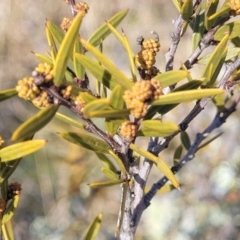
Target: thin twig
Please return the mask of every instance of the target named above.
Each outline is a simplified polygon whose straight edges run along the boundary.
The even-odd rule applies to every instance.
[[[212,122],[202,133],[198,133],[194,142],[191,146],[188,151],[178,164],[172,167],[171,169],[174,174],[176,174],[185,164],[193,159],[195,154],[197,151],[199,146],[204,139],[207,138],[212,131],[220,127],[233,112],[236,111],[236,107],[240,100],[240,93],[239,95],[229,108],[223,110],[218,112]],[[164,175],[164,177],[160,179],[157,183],[154,184],[149,192],[145,195],[144,200],[147,206],[148,205],[149,205],[151,200],[156,193],[160,188],[164,186],[168,180]]]
[[[150,147],[151,143],[149,143],[148,150],[156,154],[158,154],[167,147],[170,141],[177,135],[182,131],[186,130],[189,124],[203,109],[209,100],[209,98],[204,98],[195,106],[185,119],[181,122],[180,126],[180,130],[176,132],[170,136],[165,138],[161,140],[160,144],[154,147],[154,151]],[[221,27],[223,23],[230,18],[222,18],[216,26],[205,34],[201,40],[198,47],[191,55],[187,60],[185,64],[187,68],[191,68],[193,63],[197,62],[197,59],[204,49],[210,45],[213,40],[214,35],[217,30]],[[152,166],[152,162],[145,159],[141,168],[138,175],[135,175],[136,186],[135,187],[136,195],[136,199],[135,199],[133,208],[136,208],[140,201],[144,193],[144,187],[150,171]],[[226,73],[220,82],[222,84],[228,80],[231,75],[233,71],[229,69]],[[176,23],[175,29],[173,33],[174,36],[178,36],[177,41],[180,40],[179,29],[179,24]],[[176,42],[176,45],[171,44],[171,48],[176,50],[176,48],[178,43]],[[232,69],[236,69],[238,65],[236,62],[232,68]],[[173,61],[173,58],[168,58],[168,61]],[[175,55],[173,54],[172,57]]]
[[[219,80],[218,86],[219,88],[223,88],[224,89],[228,88],[227,86],[227,82],[228,82],[232,74],[236,69],[240,67],[240,59],[239,57],[236,61],[228,65],[227,66],[228,71],[225,71],[225,73],[220,81]]]
[[[231,107],[222,111],[218,112],[215,117],[211,124],[200,134],[200,133],[196,135],[196,138],[194,142],[191,146],[186,154],[177,165],[173,166],[171,169],[174,174],[175,174],[188,162],[193,159],[196,152],[197,151],[200,144],[213,130],[220,127],[226,120],[236,109],[236,105],[239,103],[240,99],[240,95],[239,95],[237,100],[233,103]],[[134,210],[131,224],[132,224],[133,229],[135,230],[138,223],[143,212],[150,204],[150,202],[157,192],[160,189],[165,185],[168,180],[168,178],[164,176],[157,183],[153,184],[152,188],[150,190],[141,200],[137,206]]]
[[[119,237],[120,240],[133,240],[134,238],[134,234],[131,230],[130,225],[130,223],[132,216],[131,206],[132,200],[131,192],[129,186],[126,187],[129,189],[127,189],[125,202],[124,207],[126,209],[123,209],[124,214],[123,216],[121,229]],[[123,189],[122,191],[124,191]],[[121,210],[120,211],[121,213]]]
[[[155,154],[158,154],[166,148],[172,139],[182,131],[185,131],[188,127],[189,123],[202,111],[210,99],[211,98],[204,98],[198,102],[191,111],[179,125],[180,129],[169,136],[164,138],[159,142],[161,143],[153,144],[155,143],[151,141],[149,142],[148,151],[149,151]],[[141,168],[139,172],[139,176],[135,175],[135,180],[138,184],[140,178],[141,180],[141,184],[140,185],[136,184],[136,188],[135,189],[140,196],[139,198],[136,198],[136,202],[140,202],[141,196],[143,196],[143,189],[142,187],[145,186],[145,183],[149,173],[153,163],[152,162],[145,159]],[[222,78],[219,82],[218,87],[220,87],[224,86],[229,79],[229,78],[232,74],[240,65],[240,59],[237,59],[226,71]],[[142,190],[140,194],[139,193],[139,188],[141,188]]]
[[[183,121],[179,124],[180,126],[180,130],[174,133],[168,137],[162,139],[160,143],[161,144],[155,144],[155,146],[151,148],[151,142],[149,142],[148,151],[158,154],[167,147],[170,141],[177,135],[182,131],[187,129],[188,125],[202,110],[209,100],[207,97],[206,99],[202,99],[193,109]],[[135,213],[137,212],[137,208],[139,204],[141,204],[144,193],[144,188],[153,164],[152,162],[145,159],[142,166],[139,171],[139,175],[134,175],[135,181],[135,190],[136,196],[134,202],[133,208]],[[134,219],[132,220],[133,224],[136,228],[136,224]],[[134,214],[134,218],[138,219],[137,218]],[[195,55],[196,58],[199,55]]]
[[[89,119],[84,118],[83,113],[76,107],[74,103],[62,97],[58,92],[56,87],[54,86],[50,86],[52,87],[39,87],[43,90],[50,94],[54,99],[54,101],[57,100],[58,104],[62,105],[68,108],[78,116],[85,122],[85,128],[88,132],[96,134],[98,136],[108,143],[110,145],[114,152],[121,153],[122,149],[122,148],[111,136],[104,132],[100,129]],[[125,161],[123,165],[128,166],[128,165]]]
[[[132,222],[131,222],[134,232],[140,219],[142,213],[146,208],[150,202],[145,202],[143,195],[144,195],[144,188],[153,163],[145,159],[141,168],[138,175],[134,175],[135,181],[135,190],[136,198],[134,199],[133,214]],[[186,130],[189,124],[204,108],[211,98],[203,98],[196,104],[192,110],[179,125],[181,129],[177,131],[170,136],[166,137],[161,140],[159,144],[155,144],[150,140],[148,148],[148,151],[150,151],[157,155],[168,146],[169,142],[177,135],[182,131]],[[221,87],[225,86],[231,75],[240,65],[240,59],[238,59],[233,63],[226,69],[225,73],[222,78],[219,82],[217,87]],[[161,184],[163,185],[167,182],[167,178],[162,180]]]
[[[170,46],[168,51],[165,55],[166,66],[164,70],[169,71],[173,69],[174,56],[176,52],[178,45],[179,44],[182,32],[182,28],[185,21],[183,19],[181,13],[175,21],[174,20],[173,32],[171,33],[171,37]],[[199,0],[195,2],[193,9],[193,13],[195,12],[197,7],[198,7],[202,0]]]
[[[166,138],[161,141],[160,145],[156,146],[152,149],[150,142],[148,150],[156,154],[160,152],[167,147],[170,141],[180,132],[186,129],[188,125],[202,110],[209,100],[209,98],[205,98],[200,101],[198,105],[195,106],[188,116],[184,119],[180,125],[181,130],[176,132],[172,135]],[[195,50],[185,62],[185,66],[189,69],[196,62],[198,57],[203,51],[205,49],[210,45],[213,40],[214,35],[217,30],[221,27],[223,23],[227,21],[230,18],[222,18],[215,27],[206,33],[201,40],[198,47]],[[174,57],[178,44],[180,40],[182,27],[184,21],[180,15],[177,19],[174,24],[174,30],[171,37],[171,42],[169,50],[165,56],[167,64],[166,65],[166,71],[173,69],[173,63]],[[152,166],[152,162],[151,162],[146,159],[145,160],[142,167],[139,172],[139,175],[135,177],[135,181],[137,180],[136,188],[138,197],[136,197],[134,207],[136,207],[138,202],[140,202],[143,195],[143,188],[145,184]],[[193,9],[195,9],[201,1],[197,1]],[[137,183],[140,182],[140,184]]]
[[[184,21],[182,18],[181,13],[176,20],[175,20],[173,28],[173,31],[171,35],[171,39],[170,46],[168,51],[165,55],[166,66],[165,69],[167,71],[169,71],[173,69],[174,56],[176,52],[178,45],[179,41],[180,42],[182,27],[184,23]]]
[[[200,41],[198,46],[185,62],[184,65],[189,69],[191,68],[194,63],[196,63],[197,59],[203,51],[205,49],[212,43],[214,39],[214,35],[219,28],[227,21],[229,20],[229,17],[225,17],[225,18],[220,19],[215,27],[211,29],[202,37],[201,41]]]
[[[69,0],[69,3],[72,15],[74,18],[76,16],[77,12],[74,10],[75,0]]]

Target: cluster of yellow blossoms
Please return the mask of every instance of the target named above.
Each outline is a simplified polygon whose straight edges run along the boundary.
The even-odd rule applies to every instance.
[[[146,40],[144,40],[139,44],[141,44],[141,48],[140,52],[136,55],[135,59],[136,65],[139,69],[139,70],[144,72],[144,79],[146,79],[148,80],[155,76],[159,73],[159,71],[154,65],[156,61],[156,55],[160,48],[160,44],[158,40],[150,39]]]
[[[83,15],[87,14],[89,9],[89,8],[88,4],[84,2],[79,2],[81,3],[76,3],[73,7],[74,11],[78,13],[79,12],[83,12]],[[61,25],[60,25],[62,29],[65,33],[67,32],[69,28],[72,23],[73,20],[69,18],[63,18]],[[68,1],[65,2],[69,3]]]
[[[87,3],[85,2],[79,2],[81,3],[76,3],[74,6],[74,10],[77,12],[83,12],[84,14],[84,15],[88,13],[89,7]]]
[[[26,77],[18,81],[18,83],[16,87],[17,93],[18,91],[18,96],[32,102],[34,105],[40,108],[47,107],[53,103],[53,99],[46,91],[42,90],[40,86],[51,86],[53,83],[53,67],[50,65],[46,63],[40,63],[35,69],[32,73],[32,77]],[[73,88],[70,84],[69,86],[64,86],[60,88],[60,93],[63,98],[67,99],[71,98]]]
[[[74,102],[76,106],[79,111],[82,111],[85,105],[85,103],[80,94],[79,92],[79,95],[76,97]]]
[[[39,88],[39,85],[46,84],[51,84],[53,80],[53,77],[52,66],[46,63],[40,63],[35,69],[32,73],[32,77],[26,77],[18,81],[18,83],[16,87],[17,93],[18,91],[18,96],[27,100],[32,101],[33,104],[38,107],[46,107],[50,105],[51,103],[51,98],[48,94],[47,92],[43,91]]]
[[[233,15],[235,16],[240,14],[240,1],[238,0],[228,0],[230,1],[226,4],[231,8],[232,12],[231,10],[232,15]]]
[[[5,142],[2,136],[0,134],[0,150],[2,148]]]
[[[136,136],[138,129],[137,125],[135,123],[128,121],[126,121],[122,123],[120,129],[120,133],[123,137],[128,138],[134,138]]]
[[[72,23],[72,19],[68,18],[63,18],[62,22],[60,26],[62,30],[66,33],[67,32],[69,28]]]
[[[162,93],[162,88],[160,84],[157,80],[153,79],[149,80],[142,80],[135,83],[131,90],[129,90],[125,91],[123,98],[126,103],[127,106],[133,116],[137,119],[143,118],[146,115],[148,106],[152,101],[158,99],[159,97]]]

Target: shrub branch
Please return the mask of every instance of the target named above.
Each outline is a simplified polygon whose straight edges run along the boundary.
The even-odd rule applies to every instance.
[[[141,168],[139,172],[139,175],[135,176],[135,184],[136,196],[134,206],[132,221],[131,223],[133,228],[136,230],[137,225],[140,219],[142,212],[150,205],[150,201],[152,198],[161,187],[165,185],[168,180],[165,176],[155,184],[154,184],[149,192],[143,197],[144,193],[144,188],[153,163],[149,160],[145,159]],[[199,145],[214,129],[219,127],[223,124],[230,114],[236,110],[236,106],[240,100],[240,94],[230,108],[218,112],[215,117],[212,123],[205,130],[202,134],[198,134],[194,143],[191,147],[186,155],[181,160],[178,165],[172,167],[173,174],[176,174],[182,167],[187,162],[193,159],[195,153]],[[157,155],[163,150],[168,147],[169,142],[178,134],[182,131],[186,130],[190,122],[204,109],[205,105],[209,102],[211,98],[204,98],[199,101],[185,119],[179,124],[180,130],[168,137],[163,138],[158,144],[157,141],[150,140],[148,150],[149,151]],[[235,60],[226,70],[221,80],[219,82],[217,86],[223,88],[226,84],[232,74],[240,65],[240,59]]]

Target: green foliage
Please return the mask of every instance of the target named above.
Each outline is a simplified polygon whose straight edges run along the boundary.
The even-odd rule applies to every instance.
[[[161,96],[162,97],[152,103],[152,106],[156,106],[160,105],[171,104],[187,102],[199,99],[206,97],[209,97],[215,95],[220,94],[224,92],[222,89],[204,89],[200,90],[187,90],[182,93],[183,92],[177,92],[171,93],[167,95]]]
[[[162,137],[170,135],[179,130],[179,126],[171,122],[164,122],[160,120],[146,120],[141,123],[141,128],[138,132],[138,136],[155,137]]]
[[[214,36],[214,40],[219,41],[221,41],[225,36],[229,34],[229,39],[232,39],[240,35],[240,22],[230,22],[232,23],[225,24],[220,28],[218,30]]]
[[[128,12],[128,10],[123,10],[114,15],[111,19],[107,20],[101,27],[96,30],[88,40],[88,41],[91,45],[96,46],[100,44],[111,32],[109,28],[108,27],[108,23],[112,25],[113,27],[117,27],[126,16]]]
[[[14,239],[14,234],[12,225],[11,221],[6,222],[8,223],[2,224],[2,231],[5,239],[15,240]]]
[[[100,228],[103,216],[102,212],[101,214],[98,215],[93,221],[90,225],[85,234],[83,238],[83,240],[94,240],[96,237]]]
[[[16,195],[8,206],[3,216],[2,220],[2,224],[6,224],[7,222],[11,220],[11,219],[14,215],[14,214],[19,202],[19,197],[20,196]]]
[[[157,168],[171,181],[173,185],[177,188],[179,187],[179,184],[174,175],[170,169],[169,167],[164,160],[143,149],[138,147],[134,144],[132,144],[131,143],[130,148],[146,158],[156,164]]]
[[[229,38],[229,36],[225,34],[221,41],[215,49],[208,61],[203,72],[202,77],[205,77],[206,79],[206,83],[209,87],[213,86],[222,67],[225,61],[225,60],[227,53],[227,45]]]
[[[176,165],[179,161],[182,155],[183,147],[182,145],[179,145],[175,150],[173,158],[174,165]]]
[[[111,23],[107,22],[107,25],[108,27],[117,39],[128,54],[128,55],[130,59],[131,62],[131,58],[134,58],[134,54],[129,45],[124,39],[124,38],[114,27]],[[131,66],[132,68],[132,65]]]
[[[180,12],[182,1],[176,0],[172,0],[173,3],[179,12]]]
[[[170,111],[177,106],[179,105],[177,104],[166,104],[168,105],[152,106],[148,109],[148,112],[146,116],[145,115],[145,119],[151,119],[158,111],[158,113],[163,115]],[[175,88],[172,92],[172,93],[180,91],[182,91],[190,89],[196,89],[201,86],[203,82],[200,80],[193,80],[191,81],[186,83],[177,88]]]
[[[46,141],[44,140],[29,140],[31,141],[26,141],[14,144],[1,149],[0,152],[0,154],[1,162],[5,162],[14,160],[22,157],[32,153],[38,150],[43,147],[46,143]]]
[[[130,64],[130,68],[132,77],[132,79],[135,83],[137,79],[136,75],[136,71],[135,60],[134,62],[135,58],[132,53],[133,53],[129,43],[129,41],[126,35],[124,33],[123,40],[124,44],[127,52]]]
[[[64,77],[63,79],[66,70],[68,61],[72,53],[75,43],[75,42],[78,37],[78,33],[83,17],[84,16],[82,12],[80,12],[73,21],[73,22],[65,36],[60,46],[56,59],[54,66],[53,72],[54,76],[54,82],[56,86],[60,86],[62,84]]]
[[[9,162],[6,163],[8,164],[2,164],[2,168],[0,174],[0,184],[6,183],[9,178],[16,169],[21,161],[22,158],[18,158],[18,159],[13,160]],[[6,195],[6,192],[5,193]]]
[[[104,167],[110,170],[111,170],[111,171],[116,173],[117,171],[116,167],[115,166],[112,162],[106,155],[101,153],[95,152],[101,162]]]
[[[46,23],[46,35],[49,47],[50,47],[50,53],[52,61],[55,62],[57,54],[57,47],[54,40],[52,33],[50,30],[49,25],[48,27],[48,23]]]
[[[229,6],[225,6],[223,5],[220,9],[209,17],[208,20],[213,20],[221,17],[228,16],[229,16],[230,8]]]
[[[3,101],[16,95],[17,95],[17,91],[14,89],[9,89],[7,90],[1,91],[0,94],[0,101]]]
[[[108,144],[101,140],[84,133],[79,134],[81,133],[67,132],[69,133],[58,133],[59,136],[68,141],[75,144],[86,148],[95,152],[104,153],[108,153],[109,149],[110,151],[110,147]]]
[[[105,187],[109,187],[117,185],[124,183],[124,180],[122,179],[118,179],[120,180],[112,180],[108,181],[94,182],[88,184],[88,185],[93,188]]]
[[[126,174],[127,170],[125,165],[124,167],[124,164],[121,158],[118,158],[120,157],[113,152],[114,151],[109,150],[109,153],[113,158],[117,164],[119,168],[123,174]]]
[[[205,10],[207,11],[205,19],[205,28],[208,30],[210,30],[214,25],[216,21],[216,19],[211,19],[210,21],[209,17],[215,13],[217,9],[219,2],[219,0],[213,0],[215,1],[211,1],[208,5],[207,9]]]
[[[110,101],[107,99],[98,99],[94,101],[92,101],[85,106],[83,112],[84,117],[88,119],[91,118],[97,117],[110,118],[118,118],[125,117],[129,115],[129,111],[126,109],[113,109],[110,105]]]
[[[154,78],[159,81],[162,87],[164,88],[168,86],[170,86],[177,83],[187,77],[188,73],[187,71],[181,70],[171,70],[173,71],[164,72],[166,73],[159,74]]]
[[[42,109],[41,111],[40,111],[34,116],[29,119],[17,128],[12,135],[11,141],[17,141],[22,140],[28,137],[33,135],[51,121],[51,120],[55,115],[57,111],[59,106],[55,105]]]
[[[85,56],[80,54],[76,54],[75,56],[78,61],[93,75],[96,79],[106,87],[111,90],[115,87],[122,83],[121,82],[117,82],[114,77],[112,76],[108,70],[104,68],[96,62]]]
[[[117,67],[112,64],[110,60],[109,60],[97,49],[92,45],[88,43],[88,42],[81,38],[81,41],[84,46],[88,51],[94,55],[94,56],[101,64],[105,66],[110,73],[114,78],[115,82],[116,80],[118,84],[122,85],[125,89],[129,89],[132,87],[132,83]]]
[[[61,120],[69,124],[79,128],[84,129],[85,125],[82,123],[76,120],[74,120],[74,119],[67,116],[58,112],[55,114],[55,118],[56,117]]]
[[[184,131],[183,133],[182,131],[180,135],[181,141],[186,150],[188,150],[190,148],[191,144],[190,139],[187,133],[187,132]]]
[[[192,48],[193,50],[197,48],[199,45],[199,43],[203,36],[205,31],[204,21],[205,19],[205,14],[203,9],[199,8],[198,10],[197,8],[196,16],[193,17],[193,21],[191,21],[189,25],[190,25],[193,30],[192,41]]]
[[[92,113],[91,112],[98,110],[110,110],[112,109],[110,105],[110,101],[108,99],[104,98],[102,99],[97,99],[93,101],[92,101],[85,106],[83,112],[85,118],[89,118],[88,115]]]
[[[91,94],[87,92],[80,92],[80,95],[83,100],[86,104],[91,102],[98,99],[96,98],[98,97],[96,97]]]
[[[35,53],[34,54],[35,56],[40,62],[45,63],[52,65],[53,64],[53,60],[47,56],[41,55],[43,54]]]
[[[124,93],[124,89],[121,85],[117,85],[113,90],[110,97],[109,102],[110,100],[110,104],[114,109],[118,109],[120,110],[125,108],[125,103],[122,97]]]
[[[110,179],[113,180],[119,180],[119,179],[116,173],[107,168],[101,168],[102,173]]]
[[[193,13],[193,1],[191,0],[185,0],[183,3],[182,7],[181,5],[181,10],[182,18],[186,21],[188,21],[192,15]]]
[[[46,27],[50,32],[52,36],[54,39],[54,43],[55,43],[59,46],[60,46],[64,38],[64,34],[60,27],[59,27],[55,24],[52,22],[47,20],[46,23]]]
[[[74,69],[75,73],[77,78],[80,79],[84,79],[85,69],[83,65],[79,62],[76,56],[78,54],[83,54],[84,52],[83,46],[82,45],[80,41],[78,40],[80,39],[76,39],[76,41],[74,47],[73,53]]]
[[[234,48],[228,48],[227,50],[227,54],[225,60],[226,61],[228,61],[238,56],[239,52],[240,52],[240,48],[236,47]],[[210,57],[212,57],[212,54],[208,54],[204,56],[199,59],[198,63],[201,64],[206,65],[209,60]]]
[[[89,112],[84,111],[84,116],[87,118],[97,118],[95,117],[102,118],[123,118],[129,115],[129,110],[125,109],[120,110],[110,109],[105,109],[107,110],[97,111],[90,112],[88,111]]]

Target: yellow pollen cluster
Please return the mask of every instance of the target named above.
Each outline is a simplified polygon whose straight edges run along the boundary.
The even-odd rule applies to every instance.
[[[2,214],[6,209],[6,204],[7,204],[5,200],[2,198],[0,198],[0,213]]]
[[[50,106],[52,104],[49,101],[50,96],[49,96],[47,92],[43,91],[37,96],[37,97],[32,100],[32,103],[36,106],[40,108],[42,108]]]
[[[0,134],[0,150],[2,148],[5,142],[2,136]]]
[[[147,39],[149,40],[145,40],[142,42],[141,51],[137,54],[136,59],[137,66],[143,69],[151,69],[155,63],[156,61],[155,57],[160,48],[160,46],[159,42],[153,39]]]
[[[65,33],[67,32],[69,28],[72,23],[72,20],[68,18],[63,18],[62,22],[60,26]]]
[[[155,100],[159,99],[159,98],[162,93],[162,88],[160,82],[155,79],[151,79],[150,81],[152,86],[156,89],[155,90],[153,93],[153,100]]]
[[[68,99],[69,99],[72,93],[73,87],[70,85],[65,88],[61,90],[61,95],[62,93],[63,98]]]
[[[40,90],[34,82],[33,76],[28,78],[27,77],[23,79],[18,81],[18,85],[16,87],[16,91],[18,92],[18,96],[27,100],[32,100],[40,94]]]
[[[148,107],[149,104],[154,100],[158,99],[159,97],[162,93],[162,89],[160,84],[157,80],[153,79],[151,80],[142,80],[138,82],[135,83],[131,90],[126,90],[123,97],[124,101],[125,101],[128,108],[133,116],[138,119],[142,118],[146,115]]]
[[[46,83],[52,81],[53,79],[53,66],[48,64],[49,63],[41,63],[34,69],[36,70],[32,72],[32,77],[33,75],[36,84],[39,85],[43,83],[44,82]]]
[[[79,2],[81,3],[76,3],[74,6],[74,10],[77,12],[84,12],[84,15],[87,14],[87,13],[89,9],[89,8],[88,4],[84,2]]]
[[[144,40],[142,43],[142,49],[144,49],[154,53],[158,52],[160,49],[160,44],[157,40],[151,39],[147,39],[149,40]]]
[[[40,63],[35,69],[32,73],[32,77],[26,77],[21,80],[19,80],[17,85],[16,88],[17,93],[18,91],[18,96],[27,100],[32,101],[33,104],[38,107],[46,107],[52,104],[52,99],[48,93],[44,91],[41,90],[39,86],[42,84],[47,84],[53,80],[53,71],[52,66],[46,63]]]
[[[226,4],[231,8],[232,12],[231,10],[232,15],[233,15],[235,16],[240,14],[240,1],[238,0],[228,0],[230,1]]]
[[[134,138],[136,136],[138,128],[137,129],[137,125],[132,122],[128,121],[124,122],[121,125],[120,129],[120,133],[123,137],[128,138]]]
[[[85,105],[85,103],[81,96],[80,97],[80,93],[75,99],[74,103],[75,103],[76,106],[79,111],[82,111]]]

